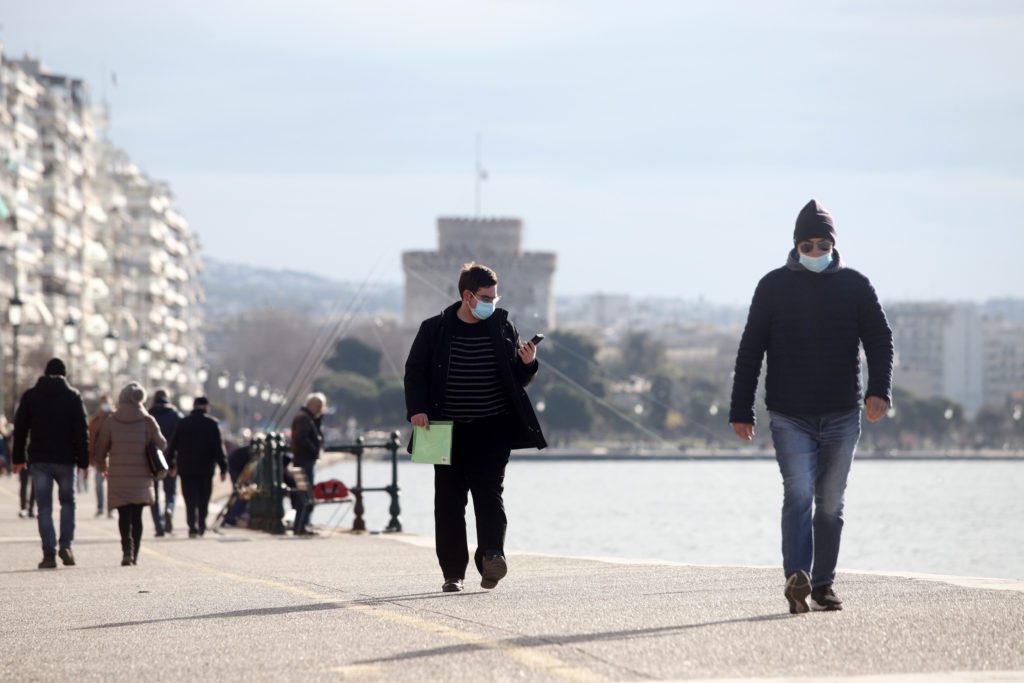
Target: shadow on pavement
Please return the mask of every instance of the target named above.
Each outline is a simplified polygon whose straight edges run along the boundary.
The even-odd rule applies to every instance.
[[[723,625],[755,622],[788,620],[797,617],[783,613],[699,623],[634,630],[626,630],[567,635],[535,636],[523,636],[496,641],[499,647],[540,647],[556,645],[570,645],[591,642],[618,640],[627,640],[668,635],[694,629]],[[357,665],[390,663],[415,659],[466,653],[480,650],[493,649],[493,645],[463,644],[410,652],[384,658],[360,660],[352,663]]]
[[[355,600],[328,602],[268,608],[258,608],[196,615],[118,622],[81,627],[73,630],[91,630],[120,628],[153,624],[206,619],[224,619],[269,616],[276,616],[285,614],[333,610],[360,605],[371,606],[402,601],[433,599],[448,599],[486,594],[479,592],[475,593],[443,594],[439,593],[423,593],[393,596],[367,597]],[[40,570],[16,570],[20,572],[36,572]]]

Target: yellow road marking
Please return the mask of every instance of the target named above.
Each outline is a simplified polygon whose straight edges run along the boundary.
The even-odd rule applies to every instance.
[[[554,656],[525,647],[501,642],[490,637],[461,630],[426,620],[415,616],[393,612],[376,606],[357,604],[346,604],[339,607],[436,636],[441,636],[465,644],[501,653],[531,668],[543,671],[558,678],[577,683],[605,683],[608,679],[594,672],[568,665]],[[142,551],[163,561],[223,578],[281,591],[306,598],[322,604],[339,604],[338,598],[277,581],[248,576],[218,569],[191,561],[178,559],[144,546]],[[339,673],[349,673],[354,667],[339,667]]]

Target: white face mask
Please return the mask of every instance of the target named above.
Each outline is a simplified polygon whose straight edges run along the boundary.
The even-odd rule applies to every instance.
[[[817,257],[812,257],[802,254],[799,255],[799,261],[806,269],[816,273],[821,273],[832,263],[832,252],[830,252]]]
[[[496,302],[486,302],[482,301],[474,295],[470,295],[478,301],[476,307],[470,309],[473,316],[482,321],[488,319],[494,313]]]

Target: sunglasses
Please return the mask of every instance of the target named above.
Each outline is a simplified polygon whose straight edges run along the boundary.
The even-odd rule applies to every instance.
[[[818,240],[808,240],[803,242],[798,245],[799,251],[804,254],[809,254],[816,246],[820,251],[827,252],[832,251],[833,245],[833,241],[826,239],[822,239]]]

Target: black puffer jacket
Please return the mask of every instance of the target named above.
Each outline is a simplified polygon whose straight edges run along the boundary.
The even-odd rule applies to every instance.
[[[26,463],[26,442],[29,463],[76,464],[80,469],[89,467],[87,418],[82,400],[78,391],[70,386],[63,376],[42,376],[34,387],[24,392],[16,412],[12,464],[22,464]]]
[[[183,417],[179,411],[168,403],[159,402],[154,404],[148,412],[156,421],[160,429],[162,434],[169,443],[172,439],[176,430],[177,426]]]
[[[219,422],[201,410],[193,410],[189,415],[180,420],[176,428],[167,450],[167,460],[170,467],[177,469],[177,474],[185,478],[212,477],[217,466],[222,474],[227,471],[226,455],[219,427]]]
[[[404,382],[407,418],[424,412],[431,421],[444,419],[444,404],[453,329],[460,302],[456,302],[438,315],[424,321],[421,325],[409,353],[405,368]],[[540,367],[536,360],[528,366],[520,361],[517,354],[519,338],[516,328],[508,319],[508,311],[497,308],[492,316],[480,324],[486,325],[498,359],[507,361],[499,364],[499,372],[515,421],[516,428],[512,438],[511,449],[537,448],[542,449],[547,446],[531,402],[525,390]]]
[[[890,402],[894,351],[892,333],[872,285],[866,276],[845,266],[837,251],[831,266],[821,273],[814,273],[800,265],[795,248],[790,254],[786,266],[772,271],[761,280],[756,288],[736,360],[729,421],[733,423],[754,423],[755,395],[763,357],[767,352],[766,403],[769,410],[795,415],[820,415],[855,408],[862,402],[859,348],[863,343],[868,366],[867,396],[878,396]]]

